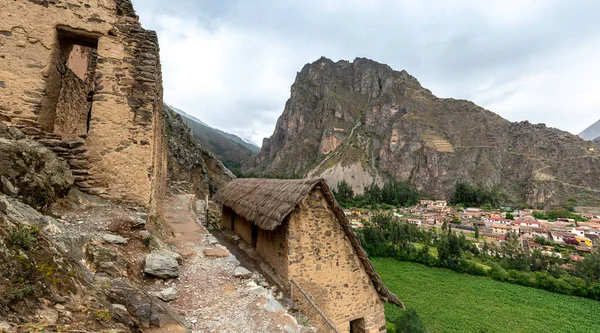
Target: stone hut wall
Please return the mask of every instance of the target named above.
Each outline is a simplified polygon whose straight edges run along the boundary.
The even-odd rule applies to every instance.
[[[220,223],[220,228],[223,229],[233,230],[232,220],[233,214],[233,210],[226,206],[222,206],[222,211]]]
[[[257,239],[256,250],[261,256],[274,270],[282,281],[287,281],[288,275],[288,251],[287,230],[288,224],[287,219],[283,223],[274,230],[270,231],[259,229]]]
[[[0,12],[0,121],[19,127],[29,136],[50,147],[68,161],[74,171],[77,185],[84,191],[149,207],[153,216],[160,214],[160,197],[165,194],[166,162],[164,143],[164,128],[162,120],[162,86],[157,35],[142,28],[129,0],[73,0],[68,3],[56,1],[5,1]],[[74,141],[68,134],[81,128],[67,130],[67,137],[54,132],[62,83],[71,84],[68,78],[64,82],[65,65],[75,44],[96,49],[98,57],[88,64],[95,66],[95,74],[90,80],[94,90],[89,132]],[[58,128],[67,123],[74,110],[60,110],[67,117],[59,121]],[[79,72],[81,66],[72,65]]]
[[[251,244],[252,242],[252,224],[244,218],[243,217],[236,214],[235,216],[234,227],[234,232],[242,238],[247,244]]]
[[[295,280],[312,298],[319,307],[341,332],[350,332],[350,321],[364,318],[364,332],[371,333],[385,331],[385,322],[383,302],[380,298],[364,268],[356,255],[352,246],[320,190],[316,188],[299,204],[299,208],[291,214],[289,220],[289,260],[288,277]],[[326,324],[298,290],[293,290],[293,297],[302,312],[310,318],[311,322],[328,331]]]

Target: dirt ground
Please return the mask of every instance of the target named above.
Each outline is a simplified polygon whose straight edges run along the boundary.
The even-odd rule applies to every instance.
[[[256,284],[266,280],[257,273],[258,266],[245,261],[246,268],[254,272],[252,278],[245,279],[234,277],[234,270],[240,264],[234,255],[218,258],[209,258],[204,255],[205,249],[219,249],[226,250],[224,246],[202,226],[203,217],[197,218],[192,209],[194,202],[194,195],[176,195],[169,198],[166,207],[165,220],[175,230],[175,236],[165,242],[178,247],[174,250],[186,258],[180,268],[180,277],[164,283],[156,282],[156,290],[168,285],[179,291],[180,297],[170,304],[183,313],[193,332],[217,332],[246,333],[263,332],[306,332],[315,330],[299,324],[294,317],[290,315],[272,295],[272,290]]]

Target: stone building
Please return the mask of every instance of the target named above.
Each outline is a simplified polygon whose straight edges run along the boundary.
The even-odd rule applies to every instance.
[[[161,73],[157,35],[141,27],[130,0],[30,0],[26,1],[2,1],[0,13],[0,122],[18,127],[30,137],[47,146],[69,162],[77,185],[82,191],[149,207],[152,214],[158,215],[160,198],[165,190],[166,174]]]
[[[221,227],[232,230],[254,249],[270,265],[271,272],[267,272],[281,285],[298,305],[301,311],[315,324],[326,331],[330,330],[327,320],[340,332],[382,332],[386,330],[383,304],[388,301],[403,308],[402,302],[386,288],[374,270],[343,212],[324,181],[320,179],[286,180],[267,179],[234,179],[216,193],[213,199],[223,205]],[[319,310],[325,314],[326,320],[319,314]],[[315,306],[311,305],[309,297]]]

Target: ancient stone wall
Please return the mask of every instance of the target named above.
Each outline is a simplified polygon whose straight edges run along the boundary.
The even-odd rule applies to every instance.
[[[382,301],[348,239],[320,190],[314,189],[299,205],[299,209],[293,212],[289,220],[289,260],[288,277],[295,280],[312,298],[319,307],[341,332],[350,332],[350,321],[364,319],[364,332],[371,333],[385,331],[385,319]],[[312,322],[326,330],[326,324],[298,290],[293,290],[293,298],[299,305],[301,311],[310,318]]]
[[[53,132],[60,135],[64,139],[75,140],[79,139],[80,135],[87,135],[87,127],[88,115],[91,104],[87,101],[87,95],[90,90],[83,80],[71,70],[67,70],[62,78],[62,82],[58,102],[56,108],[56,113]]]
[[[31,1],[4,1],[0,13],[0,121],[19,127],[29,136],[40,141],[60,154],[73,167],[77,186],[91,193],[150,207],[152,214],[159,214],[161,200],[157,200],[165,191],[166,169],[164,142],[164,127],[162,119],[162,83],[157,35],[142,28],[129,0]],[[88,82],[94,91],[90,109],[86,88]],[[82,80],[84,85],[77,85],[75,78]],[[68,106],[61,106],[61,97]]]
[[[258,235],[257,239],[256,250],[261,256],[275,271],[278,274],[281,281],[287,281],[288,275],[288,252],[287,229],[288,223],[285,221],[273,231],[269,231],[261,229],[258,230]]]

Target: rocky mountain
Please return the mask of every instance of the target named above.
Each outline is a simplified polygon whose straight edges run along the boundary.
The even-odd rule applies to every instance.
[[[229,168],[234,168],[239,167],[241,163],[256,155],[260,152],[260,148],[253,144],[247,142],[235,135],[213,128],[196,118],[177,108],[169,107],[174,111],[180,115],[183,120],[192,130],[194,134],[199,140],[203,147],[214,154],[222,162]]]
[[[207,194],[214,194],[218,188],[226,183],[234,177],[232,173],[210,152],[205,149],[182,117],[169,106],[164,104],[164,115],[167,140],[168,184],[172,191],[178,186],[178,190],[189,191],[201,197]],[[183,184],[183,188],[177,184]]]
[[[381,183],[390,178],[407,181],[417,186],[428,197],[449,198],[457,181],[465,181],[497,191],[509,202],[524,203],[541,206],[559,204],[572,197],[582,204],[600,204],[600,153],[593,150],[593,144],[569,133],[540,124],[525,122],[513,123],[468,101],[436,97],[415,78],[405,71],[395,71],[388,66],[368,59],[358,58],[351,62],[322,58],[303,67],[291,88],[291,95],[271,137],[264,139],[260,155],[245,169],[268,175],[322,176],[333,186],[341,179],[347,180],[359,194],[373,182]]]
[[[587,128],[578,135],[585,140],[592,140],[600,138],[600,120],[595,123]]]

